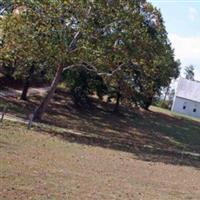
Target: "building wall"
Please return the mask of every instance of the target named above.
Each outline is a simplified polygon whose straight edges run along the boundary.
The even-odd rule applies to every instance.
[[[200,102],[195,102],[187,99],[181,98],[176,96],[173,103],[172,110],[173,111],[179,113],[180,113],[194,117],[200,118]]]

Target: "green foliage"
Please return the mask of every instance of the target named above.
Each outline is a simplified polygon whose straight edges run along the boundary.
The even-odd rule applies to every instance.
[[[99,98],[102,98],[103,95],[107,93],[107,87],[104,82],[102,78],[95,73],[93,71],[93,73],[84,69],[74,69],[66,71],[65,71],[62,78],[64,82],[66,82],[68,87],[70,88],[75,104],[80,106],[83,105],[87,105],[89,102],[88,95],[90,95],[96,93]]]
[[[186,66],[185,69],[185,78],[189,80],[194,80],[194,66],[192,65],[188,65],[190,66]]]
[[[149,3],[143,0],[139,1],[134,1],[130,0],[124,1],[112,1],[68,0],[49,1],[39,0],[31,1],[17,0],[14,11],[3,16],[1,23],[3,46],[0,51],[0,58],[7,66],[11,66],[15,63],[16,76],[20,76],[25,77],[30,67],[32,62],[37,63],[36,71],[41,71],[42,67],[49,73],[51,78],[55,78],[52,84],[57,84],[63,68],[70,65],[78,66],[82,65],[87,66],[90,70],[86,71],[76,67],[66,73],[64,79],[73,91],[77,91],[82,95],[78,95],[77,99],[81,96],[87,97],[91,92],[96,92],[101,96],[105,88],[104,84],[105,82],[109,92],[115,90],[116,94],[125,102],[134,102],[139,103],[141,107],[147,109],[152,102],[153,96],[160,93],[161,88],[166,86],[170,83],[171,79],[177,77],[179,73],[179,62],[174,60],[174,53],[168,39],[161,13]],[[97,72],[101,72],[102,78],[99,77]],[[60,72],[55,74],[56,69]],[[106,76],[111,74],[114,76]]]
[[[166,109],[170,109],[171,105],[171,102],[166,100],[156,100],[153,104],[158,107]]]

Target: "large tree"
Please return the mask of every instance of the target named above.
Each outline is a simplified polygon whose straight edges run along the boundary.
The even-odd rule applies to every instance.
[[[142,98],[148,100],[147,107],[152,97],[161,87],[166,85],[174,75],[178,65],[174,62],[173,52],[169,43],[160,12],[151,5],[143,0],[139,1],[122,1],[118,0],[112,1],[102,0],[98,1],[82,0],[71,0],[67,1],[63,0],[54,1],[48,0],[38,0],[32,1],[18,0],[12,13],[7,15],[3,20],[3,32],[5,40],[4,47],[10,49],[9,53],[14,51],[14,57],[21,60],[27,59],[31,62],[40,62],[45,58],[49,69],[55,72],[50,89],[48,93],[34,113],[34,118],[40,119],[47,107],[54,93],[64,71],[77,67],[91,71],[105,78],[116,91],[117,96],[117,106],[121,97],[128,99],[133,99],[137,93]],[[17,26],[13,26],[16,22]]]
[[[154,95],[159,94],[162,88],[168,86],[173,78],[176,78],[179,74],[179,67],[180,63],[179,61],[175,61],[174,56],[174,52],[169,41],[163,19],[160,11],[155,8],[150,4],[146,4],[142,11],[144,16],[145,20],[144,19],[146,30],[146,39],[144,44],[143,42],[143,48],[141,48],[140,57],[140,66],[133,68],[133,82],[134,96],[134,100],[139,102],[142,108],[148,109],[152,102]]]
[[[134,15],[133,9],[128,9],[135,4],[131,1],[126,2],[117,1],[113,2],[101,1],[94,2],[90,1],[66,1],[62,0],[56,1],[29,1],[19,0],[15,5],[15,9],[3,19],[4,25],[5,48],[10,46],[11,52],[14,51],[14,56],[20,59],[26,58],[33,61],[41,60],[39,58],[46,58],[49,64],[49,68],[53,68],[57,71],[52,82],[49,92],[35,112],[33,117],[40,119],[47,107],[53,95],[61,77],[63,70],[71,68],[71,65],[76,66],[77,63],[94,71],[97,69],[108,72],[120,67],[122,64],[126,64],[127,60],[123,48],[123,38],[130,37],[130,33],[137,34],[132,26],[132,32],[130,32],[132,23],[135,27],[134,19],[130,17],[131,11]],[[17,26],[13,26],[16,22]]]
[[[79,35],[73,27],[74,24],[73,19],[73,12],[70,5],[73,2],[65,1],[26,1],[22,0],[15,3],[15,8],[12,13],[9,13],[3,17],[1,25],[2,24],[4,43],[4,47],[1,51],[1,55],[6,53],[6,58],[11,57],[10,60],[15,58],[27,62],[26,68],[31,67],[25,71],[31,72],[33,68],[33,62],[41,62],[41,60],[45,60],[46,64],[48,64],[48,70],[57,71],[48,94],[43,101],[35,113],[35,118],[41,118],[42,114],[46,108],[55,90],[61,76],[64,67],[70,62],[70,58],[73,53],[73,48]],[[39,65],[34,66],[38,67]]]
[[[30,25],[30,22],[27,20],[29,11],[23,6],[18,6],[11,12],[5,12],[0,25],[0,29],[2,30],[2,37],[3,41],[1,50],[0,51],[0,56],[2,73],[8,76],[11,76],[17,79],[24,80],[24,87],[22,92],[21,99],[26,100],[27,96],[28,89],[30,85],[31,80],[37,76],[38,78],[47,66],[51,64],[52,60],[50,57],[47,61],[45,57],[46,55],[45,48],[45,37],[41,37],[35,30],[35,23],[39,23],[41,22],[36,22]],[[47,76],[51,73],[54,68],[50,67],[47,71]]]

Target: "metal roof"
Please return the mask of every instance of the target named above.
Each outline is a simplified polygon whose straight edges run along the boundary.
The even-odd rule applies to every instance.
[[[176,91],[176,96],[190,100],[198,102],[200,102],[200,83],[199,81],[195,81],[189,80],[183,78],[179,78],[179,79]]]

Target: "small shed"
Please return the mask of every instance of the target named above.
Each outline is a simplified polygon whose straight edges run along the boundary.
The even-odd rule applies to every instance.
[[[183,78],[179,78],[176,90],[175,91],[175,96],[173,101],[172,110],[172,111],[194,117],[200,118],[200,81],[196,81],[188,80]]]

